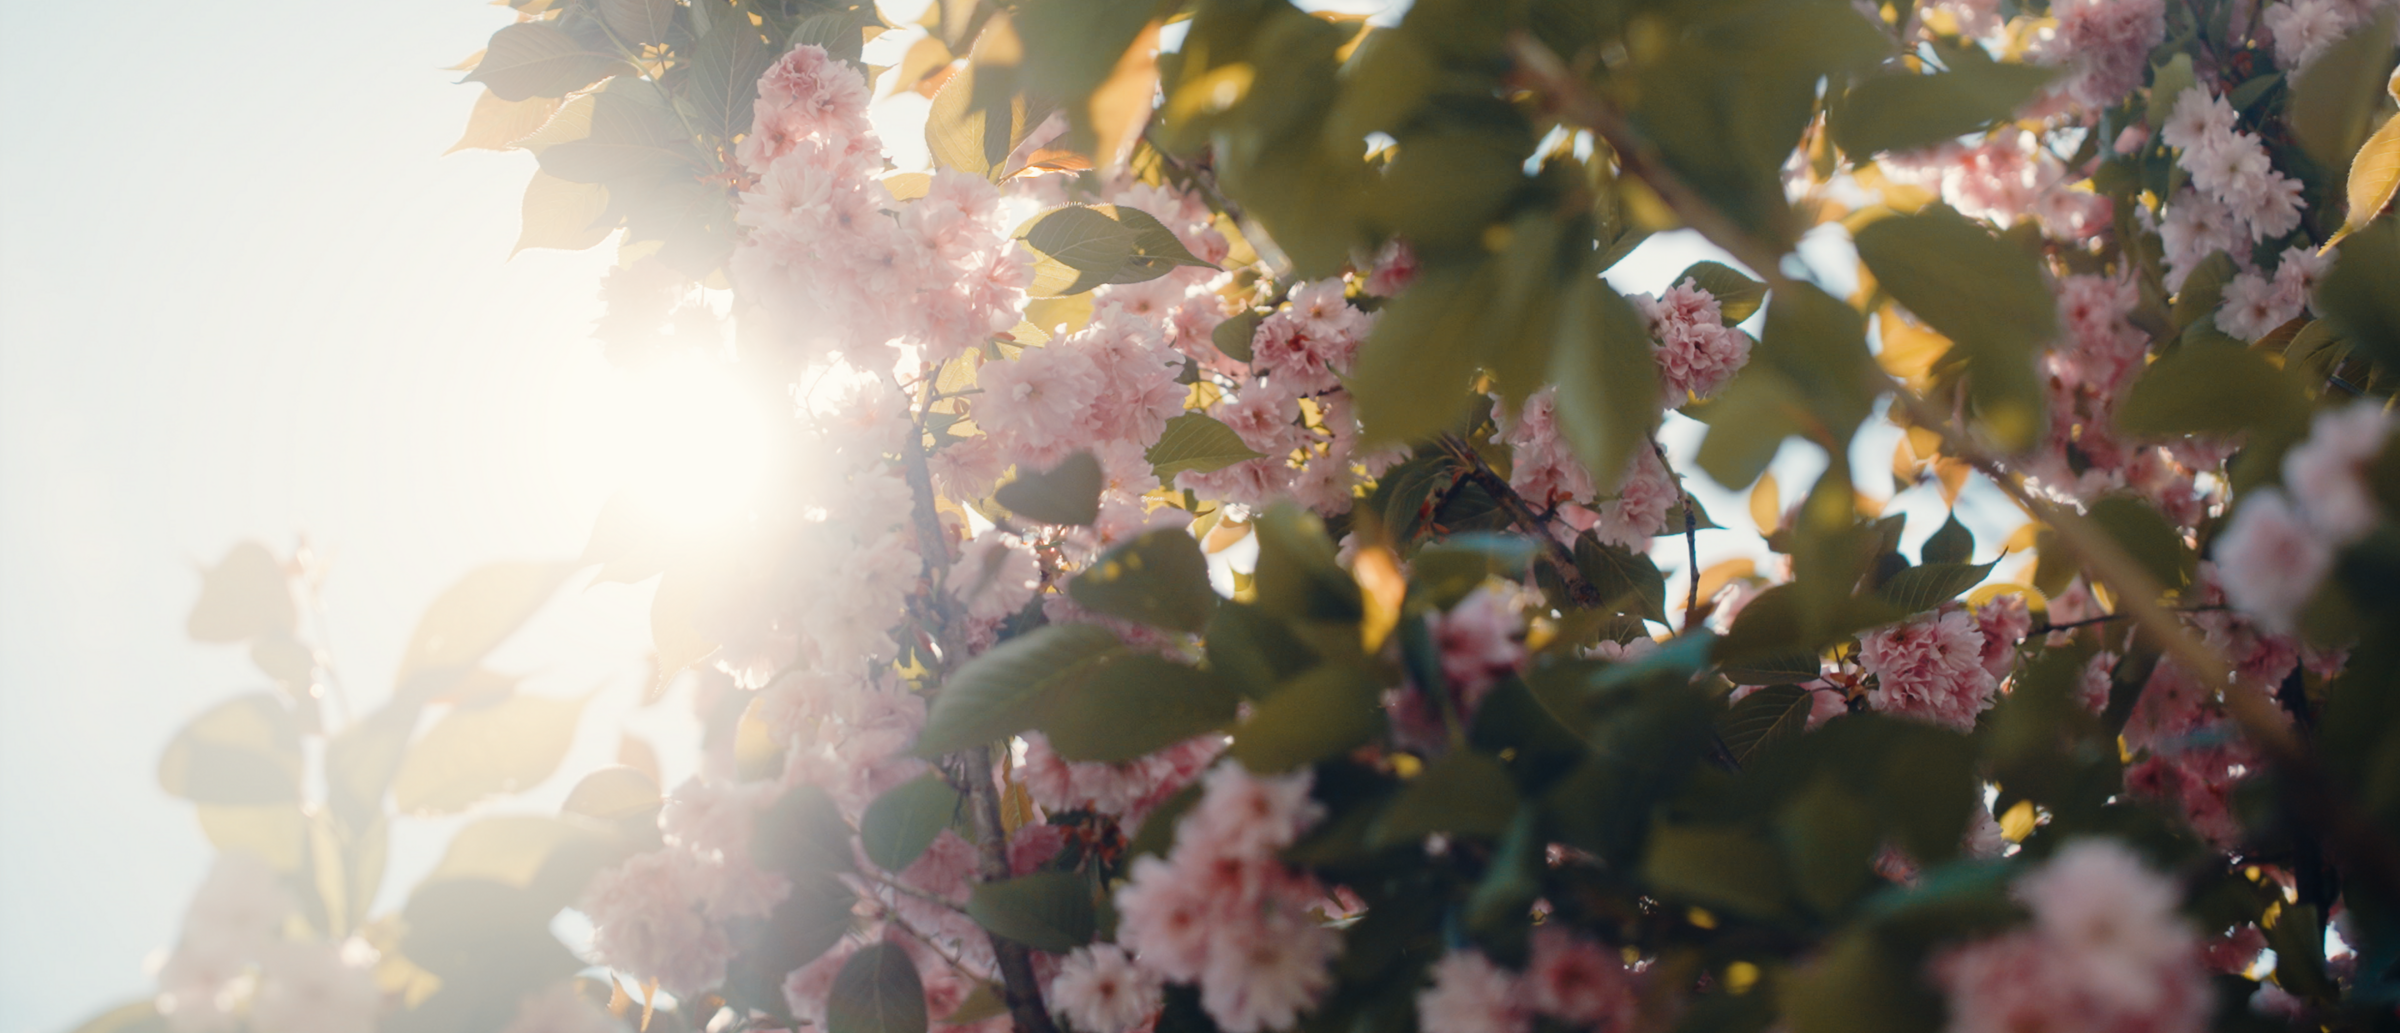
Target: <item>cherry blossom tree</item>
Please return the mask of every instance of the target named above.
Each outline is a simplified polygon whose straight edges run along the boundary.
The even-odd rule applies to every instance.
[[[697,357],[775,398],[774,471],[709,535],[682,534],[631,496],[602,513],[584,567],[654,588],[658,683],[683,680],[706,727],[698,776],[670,787],[637,764],[584,774],[561,817],[480,816],[395,915],[370,914],[390,819],[462,811],[551,774],[539,737],[576,715],[491,682],[478,664],[569,573],[567,564],[492,567],[436,603],[384,710],[344,724],[319,720],[287,562],[248,546],[211,573],[193,633],[248,643],[286,688],[205,714],[168,750],[165,787],[198,802],[224,852],[148,1000],[90,1028],[405,1030],[1261,1031],[2154,1030],[2388,1026],[2400,997],[2400,709],[2390,365],[2400,360],[2400,89],[2390,0],[1419,2],[1384,20],[1311,13],[1281,0],[939,2],[921,14],[827,0],[519,0],[467,78],[484,89],[464,143],[532,153],[523,246],[617,248],[597,337],[622,365]],[[1958,518],[1914,530],[1863,492],[1853,442],[1884,424],[1903,431],[1890,473],[1904,492],[1991,492],[2027,519],[2004,541]],[[1698,569],[1698,478],[1750,494],[1771,563]],[[1652,235],[1682,230],[1721,248],[1651,297],[1603,278]],[[1788,508],[1767,468],[1792,438],[1827,460]],[[927,167],[902,166],[894,131],[921,110]],[[1666,419],[1706,425],[1689,456],[1661,446]],[[569,910],[592,929],[580,955],[550,929]]]

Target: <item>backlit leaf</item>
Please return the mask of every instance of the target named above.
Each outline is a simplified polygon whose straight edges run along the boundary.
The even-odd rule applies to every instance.
[[[483,59],[463,81],[482,83],[503,101],[521,101],[534,97],[558,98],[626,68],[616,56],[589,51],[553,22],[531,21],[508,25],[493,34]]]
[[[571,744],[584,701],[512,695],[490,704],[464,704],[443,717],[411,746],[393,782],[394,799],[403,813],[442,814],[459,812],[488,796],[525,790],[547,778],[564,758]]]
[[[629,766],[615,765],[595,770],[579,781],[561,807],[562,813],[575,814],[604,821],[610,821],[656,811],[664,802],[658,782],[647,773]]]
[[[556,98],[536,97],[514,102],[502,100],[487,88],[477,100],[471,112],[469,124],[459,140],[446,153],[469,149],[506,150],[543,127],[560,108],[561,102]]]
[[[160,785],[167,793],[204,804],[259,805],[299,801],[301,764],[299,728],[277,695],[261,693],[237,697],[209,710],[184,727],[168,744],[158,766]]]
[[[1738,324],[1756,312],[1763,304],[1767,291],[1766,285],[1731,267],[1715,261],[1702,261],[1691,264],[1673,279],[1672,283],[1679,285],[1688,280],[1715,297],[1719,304],[1722,323],[1727,326]]]
[[[1236,432],[1211,416],[1197,411],[1186,413],[1168,421],[1157,442],[1148,449],[1146,456],[1162,484],[1171,484],[1176,474],[1185,471],[1208,473],[1246,460],[1262,458],[1263,454],[1249,447]]]
[[[522,228],[511,254],[530,248],[584,250],[603,242],[617,228],[614,220],[607,219],[610,199],[608,188],[600,184],[572,182],[537,170],[529,181],[522,205]]]
[[[275,633],[289,634],[297,620],[297,610],[282,562],[260,543],[245,540],[229,549],[217,566],[204,572],[201,593],[186,621],[187,635],[202,642],[237,642]]]
[[[511,635],[553,595],[573,568],[567,563],[509,562],[480,567],[444,591],[424,612],[410,638],[395,683],[405,686],[419,674],[461,674]]]
[[[2391,202],[2396,191],[2400,191],[2400,114],[2394,114],[2362,145],[2352,160],[2347,183],[2347,215],[2340,236],[2345,236],[2373,220]]]
[[[1984,564],[1930,562],[1901,571],[1883,584],[1877,591],[1879,596],[1904,612],[1913,613],[1931,609],[1954,598],[1983,580],[1996,561]]]

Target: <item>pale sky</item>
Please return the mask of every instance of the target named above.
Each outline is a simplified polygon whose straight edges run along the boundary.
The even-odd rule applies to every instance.
[[[265,687],[236,648],[191,645],[181,633],[202,563],[249,536],[285,552],[302,532],[333,558],[329,592],[334,650],[358,704],[379,700],[416,612],[440,589],[479,562],[575,556],[613,480],[617,443],[638,418],[588,333],[608,252],[509,254],[530,156],[471,152],[445,157],[477,92],[445,71],[508,19],[505,10],[459,0],[400,8],[271,0],[209,5],[137,0],[108,9],[18,0],[0,7],[0,33],[24,43],[0,69],[11,111],[0,153],[0,992],[11,1028],[47,1032],[149,990],[143,959],[168,944],[210,852],[187,806],[156,789],[156,754],[184,720],[227,696]],[[537,676],[530,690],[564,694],[602,688],[569,771],[605,762],[626,720],[674,755],[691,745],[672,703],[628,717],[631,660],[646,649],[645,588],[569,591],[499,662]],[[1619,270],[1621,288],[1656,291],[1689,261],[1718,255],[1694,241],[1662,238]],[[402,822],[394,880],[431,857],[448,825]],[[1754,537],[1704,534],[1702,560],[1757,553]],[[1777,468],[1800,484],[1822,460],[1792,445]],[[1701,492],[1724,524],[1747,524],[1739,497]],[[1892,439],[1857,450],[1862,470],[1883,469]],[[500,809],[555,806],[559,782]],[[1688,424],[1666,434],[1680,452],[1697,440]]]

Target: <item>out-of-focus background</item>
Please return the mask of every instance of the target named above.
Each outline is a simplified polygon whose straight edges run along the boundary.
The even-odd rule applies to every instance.
[[[380,702],[416,614],[444,587],[479,563],[574,557],[648,414],[640,386],[625,384],[588,336],[611,251],[510,253],[530,155],[473,151],[446,156],[477,93],[449,70],[510,16],[507,8],[460,1],[393,9],[266,0],[224,5],[138,1],[99,15],[70,3],[0,6],[0,33],[23,44],[0,71],[11,114],[0,150],[0,1003],[0,1030],[56,1031],[105,1006],[151,992],[144,959],[170,944],[210,852],[189,807],[157,789],[157,753],[183,721],[232,694],[268,687],[237,648],[195,645],[182,632],[204,565],[247,537],[289,556],[304,535],[325,562],[328,641],[355,709]],[[577,748],[548,787],[499,809],[550,809],[576,773],[610,761],[622,728],[658,745],[672,786],[697,735],[677,700],[636,711],[648,589],[577,581],[491,663],[550,695],[595,691]],[[1721,254],[1683,233],[1658,237],[1611,274],[1621,289],[1660,292],[1687,263]],[[1695,493],[1729,530],[1701,534],[1701,562],[1764,554],[1740,498],[1698,481]],[[384,906],[422,872],[456,822],[401,821]],[[1990,494],[1970,491],[1966,511],[1988,557],[2013,519]],[[1776,464],[1786,483],[1805,483],[1823,458],[1792,444]],[[1866,436],[1853,463],[1881,469],[1892,438]],[[1828,271],[1851,265],[1839,235],[1811,245]],[[1662,437],[1688,456],[1699,428],[1675,416]],[[1662,542],[1661,567],[1683,574],[1681,542]],[[1901,496],[1912,512],[1941,509],[1930,489]]]
[[[206,5],[139,0],[105,10],[53,2],[0,4],[0,34],[22,44],[0,70],[9,110],[0,156],[0,1003],[0,1030],[53,1031],[149,988],[144,956],[169,944],[210,853],[189,807],[156,788],[158,750],[187,718],[227,696],[269,687],[236,646],[196,646],[182,632],[203,564],[250,536],[288,556],[303,531],[326,559],[331,644],[355,706],[380,700],[417,612],[471,566],[505,558],[573,558],[610,486],[608,441],[620,385],[588,335],[609,250],[510,254],[530,155],[445,151],[458,137],[477,92],[450,70],[511,14],[473,1],[387,7],[264,0]],[[607,685],[586,715],[587,740],[568,768],[605,763],[645,638],[643,589],[571,586],[494,664],[537,675],[527,690],[569,694]],[[443,830],[400,828],[396,860],[429,850]]]

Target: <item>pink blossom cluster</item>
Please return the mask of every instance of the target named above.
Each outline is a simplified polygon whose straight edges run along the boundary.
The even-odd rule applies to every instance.
[[[1863,671],[1876,680],[1865,699],[1874,710],[1971,732],[1978,714],[1994,706],[2001,683],[2014,663],[2016,646],[2030,629],[2030,617],[2021,596],[1999,596],[1974,610],[1953,603],[1931,613],[1871,631],[1861,637],[1858,661]]]
[[[1554,509],[1556,520],[1549,526],[1554,537],[1570,544],[1581,532],[1590,531],[1600,542],[1646,553],[1653,538],[1669,530],[1668,519],[1683,497],[1672,470],[1650,449],[1638,449],[1610,496],[1603,499],[1586,466],[1573,452],[1557,422],[1555,388],[1546,388],[1529,395],[1516,412],[1496,405],[1493,416],[1499,428],[1498,439],[1511,447],[1510,487],[1532,505]]]
[[[2247,494],[2215,545],[2214,554],[2228,600],[2272,631],[2290,631],[2332,564],[2335,551],[2367,535],[2382,516],[2365,479],[2365,467],[2381,453],[2391,430],[2391,417],[2376,405],[2359,403],[2316,415],[2309,439],[2285,455],[2283,465],[2284,491],[2269,486]]]
[[[1154,1020],[1162,1005],[1162,981],[1156,973],[1140,966],[1122,947],[1105,943],[1076,948],[1061,961],[1057,973],[1050,982],[1044,997],[1054,1012],[1065,1018],[1076,1033],[1125,1033]]]
[[[907,340],[932,361],[941,362],[1015,326],[1032,271],[1030,260],[998,223],[1000,191],[981,177],[949,168],[934,173],[923,197],[903,208],[876,177],[882,170],[881,148],[866,120],[867,86],[857,72],[813,44],[789,50],[762,78],[752,129],[737,153],[743,168],[757,179],[741,196],[735,220],[747,230],[730,261],[736,287],[768,327],[763,334],[812,357],[833,351],[860,358],[877,346]]]
[[[1203,795],[1178,823],[1174,849],[1165,859],[1145,855],[1133,863],[1130,882],[1117,891],[1118,942],[1133,952],[1140,967],[1166,980],[1199,984],[1202,1007],[1226,1033],[1253,1033],[1286,1027],[1332,984],[1330,964],[1341,948],[1340,935],[1310,914],[1327,896],[1313,878],[1282,863],[1276,855],[1323,813],[1311,796],[1308,773],[1261,778],[1228,761],[1205,775]]]
[[[1223,738],[1215,735],[1197,737],[1135,760],[1121,763],[1069,761],[1059,756],[1040,732],[1025,734],[1026,753],[1018,775],[1037,805],[1050,814],[1083,810],[1114,817],[1130,835],[1149,812],[1191,781],[1223,751]]]
[[[2379,0],[2281,0],[2266,6],[2261,13],[2261,20],[2272,39],[2277,64],[2295,76],[2312,63],[2335,43],[2372,19],[2377,9],[2385,5]]]
[[[1432,966],[1433,985],[1416,996],[1420,1028],[1426,1033],[1528,1033],[1536,1017],[1550,1017],[1572,1029],[1616,1033],[1632,1030],[1639,1018],[1641,979],[1614,950],[1551,924],[1533,931],[1531,955],[1524,972],[1512,972],[1472,949],[1450,951]]]
[[[1949,1033],[2009,1033],[2028,1029],[2138,1031],[2142,1033],[2197,1033],[2207,1027],[2214,1000],[2200,957],[2198,935],[2176,912],[2178,888],[2149,870],[2131,851],[2111,840],[2083,840],[2069,843],[2041,867],[2019,879],[2015,891],[2034,916],[2031,927],[1944,951],[1930,963],[1930,974],[1949,999]]]
[[[2169,289],[2179,289],[2188,271],[2214,251],[2223,250],[2241,260],[2255,242],[2289,233],[2299,225],[2302,184],[2276,170],[2258,135],[2237,127],[2238,116],[2229,103],[2202,86],[2193,86],[2180,93],[2165,124],[2157,128],[2160,141],[2179,150],[2177,161],[2191,176],[2190,188],[2174,197],[2160,231],[2170,269]]]
[[[1288,498],[1326,516],[1341,513],[1351,505],[1358,486],[1406,457],[1404,449],[1361,450],[1350,398],[1340,384],[1375,318],[1348,302],[1349,282],[1330,279],[1294,285],[1282,306],[1262,318],[1253,334],[1250,361],[1240,364],[1210,348],[1202,360],[1231,390],[1206,410],[1262,456],[1208,472],[1188,471],[1177,475],[1175,486],[1244,506],[1263,506]]]
[[[1652,337],[1667,407],[1677,409],[1692,401],[1710,398],[1724,388],[1747,361],[1752,344],[1747,334],[1723,325],[1720,305],[1714,295],[1688,278],[1656,299],[1640,293],[1629,298],[1646,320]]]
[[[2150,51],[2165,40],[2165,3],[2161,0],[2061,0],[2050,7],[2058,25],[2037,53],[2045,62],[2068,65],[2074,70],[2055,92],[2091,111],[2105,108],[2141,86]]]
[[[2047,237],[2078,244],[2107,228],[2114,207],[2107,197],[2071,185],[2076,180],[2056,157],[2044,149],[2037,134],[2012,125],[1998,129],[1986,139],[1971,144],[1952,142],[1912,153],[1884,155],[1877,165],[1892,181],[1934,191],[1947,204],[1966,215],[2006,225],[2027,217],[2035,218]]]
[[[288,937],[286,927],[299,911],[277,871],[254,855],[236,849],[220,852],[187,907],[179,941],[158,972],[156,1007],[176,1033],[216,1033],[243,1028],[267,1033],[370,1033],[383,996],[370,971],[375,952],[362,943],[339,944]]]
[[[2129,794],[2158,802],[2183,816],[2194,831],[2221,850],[2237,846],[2243,831],[2230,806],[2238,783],[2259,772],[2264,759],[2223,713],[2214,689],[2172,659],[2160,660],[2145,683],[2122,731],[2124,745],[2136,758],[2124,775]],[[2219,566],[2203,561],[2191,599],[2200,609],[2185,618],[2201,632],[2204,644],[2234,665],[2237,676],[2252,684],[2278,684],[2300,663],[2301,651],[2293,637],[2268,631],[2242,612],[2219,609],[2225,600]]]
[[[1488,585],[1476,588],[1447,611],[1426,615],[1427,629],[1437,655],[1449,708],[1462,726],[1470,726],[1482,700],[1501,679],[1515,674],[1526,662],[1522,618],[1510,597]],[[1413,683],[1387,692],[1385,698],[1396,744],[1425,752],[1440,749],[1448,738],[1444,704],[1425,687]]]

